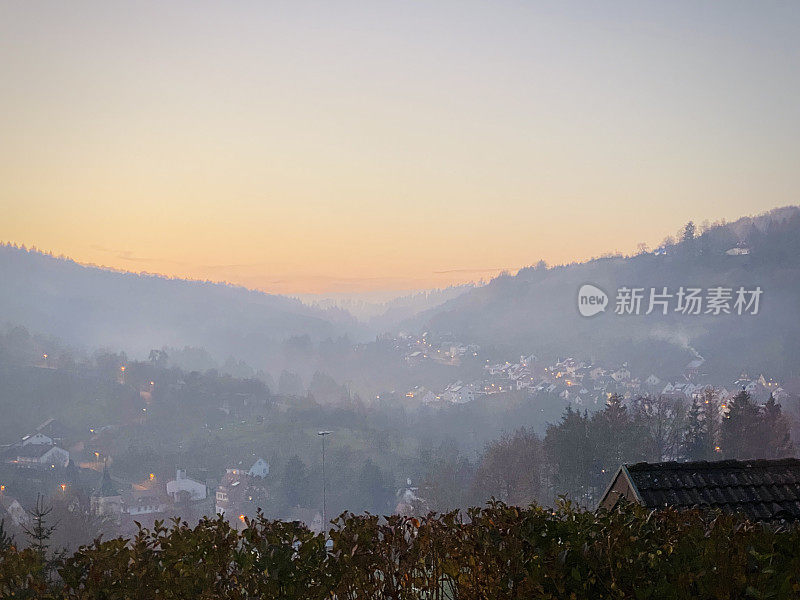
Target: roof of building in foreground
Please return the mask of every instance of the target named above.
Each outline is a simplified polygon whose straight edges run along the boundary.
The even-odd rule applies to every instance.
[[[800,459],[789,458],[776,460],[732,460],[709,462],[705,461],[693,462],[638,463],[624,466],[621,470],[627,476],[640,503],[649,508],[669,507],[684,508],[703,506],[720,509],[726,512],[741,512],[753,520],[765,521],[784,520],[800,521]]]

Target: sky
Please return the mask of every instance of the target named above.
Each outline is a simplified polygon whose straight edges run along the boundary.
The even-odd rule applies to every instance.
[[[275,293],[347,293],[430,288],[483,279],[544,260],[554,265],[615,252],[633,252],[642,241],[653,247],[688,221],[731,219],[798,202],[800,170],[800,2],[536,2],[286,1],[54,2],[6,0],[0,4],[0,240],[31,245],[84,262],[128,270],[232,282]]]

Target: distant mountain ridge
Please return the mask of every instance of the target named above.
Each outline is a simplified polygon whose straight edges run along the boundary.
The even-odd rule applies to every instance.
[[[704,369],[729,376],[743,369],[759,370],[784,377],[800,377],[800,207],[783,207],[765,214],[709,227],[693,239],[669,243],[655,251],[629,257],[618,256],[550,268],[540,266],[521,269],[515,276],[506,274],[405,322],[403,326],[416,331],[427,331],[434,336],[476,343],[512,357],[530,353],[552,358],[565,355],[630,363],[634,366],[679,376],[697,351],[705,358]],[[622,286],[678,290],[679,286],[749,288],[763,288],[759,315],[686,315],[670,310],[668,315],[614,315],[615,291]],[[606,312],[587,319],[577,311],[577,291],[583,283],[594,283],[610,295]]]
[[[288,297],[273,295],[228,284],[176,279],[155,275],[129,273],[80,264],[70,259],[60,258],[32,249],[5,244],[0,246],[0,323],[8,323],[57,336],[69,343],[93,347],[125,348],[129,352],[140,353],[163,346],[203,346],[222,356],[266,355],[283,340],[292,336],[309,336],[313,341],[344,335],[358,335],[362,328],[348,312],[336,309],[322,310]]]

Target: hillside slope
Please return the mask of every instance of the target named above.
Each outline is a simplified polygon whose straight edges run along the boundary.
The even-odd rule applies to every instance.
[[[143,274],[125,273],[83,265],[35,251],[2,244],[0,248],[0,321],[55,335],[71,344],[124,348],[130,352],[139,353],[163,346],[202,346],[223,359],[230,355],[240,358],[266,358],[281,341],[291,336],[307,335],[316,340],[359,331],[355,320],[344,311],[314,309],[296,300],[224,284],[173,279]]]
[[[709,228],[699,236],[650,253],[629,257],[602,258],[584,263],[546,269],[532,267],[521,270],[516,276],[504,275],[406,323],[410,328],[492,347],[511,356],[530,352],[547,358],[568,355],[607,361],[629,361],[633,369],[678,375],[697,352],[706,359],[703,370],[732,377],[743,369],[787,377],[800,375],[800,208],[791,207]],[[641,311],[646,312],[651,287],[675,294],[680,286],[706,289],[718,286],[763,290],[758,315],[719,314],[688,315],[675,311],[677,299],[673,297],[667,314],[615,315],[617,289],[624,286],[646,288]],[[610,296],[607,310],[589,318],[578,314],[578,289],[585,283],[595,284]],[[729,255],[727,251],[737,247],[750,253]]]

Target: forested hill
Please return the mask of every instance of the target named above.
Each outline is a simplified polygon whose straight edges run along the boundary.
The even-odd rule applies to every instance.
[[[73,261],[10,245],[0,245],[0,324],[9,323],[56,336],[68,343],[97,347],[125,348],[136,353],[163,346],[198,346],[207,348],[224,358],[230,355],[240,358],[257,357],[262,360],[287,337],[305,335],[315,340],[357,332],[358,325],[347,312],[333,309],[325,311],[304,305],[297,300],[224,284],[174,279],[151,275],[128,273],[81,265]]]
[[[486,286],[476,288],[406,323],[409,328],[498,348],[511,356],[530,353],[546,357],[569,355],[586,359],[629,361],[632,368],[669,375],[681,373],[697,351],[706,361],[701,368],[707,372],[735,376],[743,369],[785,377],[798,377],[800,361],[800,207],[787,207],[756,217],[707,228],[693,236],[691,229],[684,239],[632,257],[613,257],[548,269],[543,266],[522,269],[516,276],[502,275]],[[676,294],[680,286],[704,289],[721,286],[735,289],[762,287],[758,315],[708,314],[688,315],[675,310],[678,298],[672,297],[667,316],[660,315],[660,307],[649,315],[615,315],[617,289],[624,286],[646,288],[641,313],[648,309],[650,287]],[[578,289],[585,283],[595,284],[609,295],[608,310],[587,318],[578,313]]]

